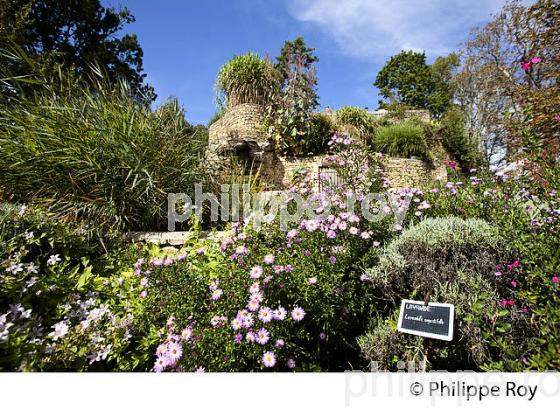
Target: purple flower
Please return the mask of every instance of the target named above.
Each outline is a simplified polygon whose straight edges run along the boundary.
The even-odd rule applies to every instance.
[[[212,294],[211,299],[215,301],[219,299],[222,296],[223,292],[221,289],[215,289]]]
[[[249,343],[253,343],[255,340],[255,334],[252,332],[248,332],[246,335],[246,341]]]
[[[261,345],[265,345],[268,341],[270,339],[270,335],[268,331],[264,328],[262,328],[257,332],[256,337],[256,341]]]
[[[257,279],[262,275],[263,271],[262,267],[258,265],[255,265],[250,271],[250,277],[254,279]]]
[[[267,264],[273,264],[275,259],[273,255],[271,254],[266,254],[264,258],[264,263]]]
[[[317,279],[316,275],[315,277],[308,278],[308,281],[310,285],[314,285],[316,284],[318,279]]]
[[[234,318],[231,323],[231,326],[233,330],[239,330],[243,325],[243,321],[239,316],[235,318]]]
[[[266,307],[262,307],[259,311],[258,317],[263,323],[267,323],[271,321],[273,318],[273,314],[270,308]]]
[[[242,335],[238,333],[239,334],[236,334],[234,339],[235,341],[235,343],[241,343],[242,339],[243,339]]]
[[[260,289],[260,286],[258,282],[254,282],[249,288],[250,293],[253,294],[258,293]]]
[[[329,259],[331,264],[337,263],[336,262],[336,257],[334,256],[330,256],[330,257]]]
[[[285,343],[283,339],[277,339],[275,343],[275,347],[278,349],[280,349],[284,347]]]
[[[332,230],[328,230],[327,235],[326,233],[327,238],[332,239],[336,238],[336,232]]]
[[[273,313],[273,318],[276,320],[284,320],[287,314],[287,310],[282,307],[278,307]]]
[[[264,367],[270,368],[275,366],[276,362],[276,357],[274,353],[269,351],[264,353],[263,358],[262,357]]]
[[[296,364],[295,360],[291,358],[287,360],[287,367],[291,369],[295,368]]]
[[[167,350],[167,356],[168,356],[171,363],[175,363],[181,358],[183,350],[182,351],[182,346],[178,343],[170,343]]]
[[[302,321],[305,315],[305,311],[300,307],[296,307],[292,310],[291,315],[292,319],[297,322]]]

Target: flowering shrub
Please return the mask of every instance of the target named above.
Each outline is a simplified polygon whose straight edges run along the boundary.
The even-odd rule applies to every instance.
[[[232,225],[226,236],[214,242],[206,240],[192,243],[177,255],[153,258],[139,263],[138,280],[147,289],[138,295],[143,301],[150,322],[147,326],[160,332],[163,342],[157,347],[153,369],[157,371],[168,370],[194,371],[203,369],[212,371],[265,369],[286,370],[344,370],[349,362],[358,364],[359,360],[355,337],[361,333],[375,308],[368,294],[370,286],[364,286],[361,266],[376,258],[377,248],[386,238],[390,221],[366,222],[355,211],[350,212],[346,209],[348,197],[362,198],[367,192],[382,187],[382,182],[364,173],[364,151],[352,139],[334,136],[330,144],[335,154],[329,159],[339,174],[341,181],[318,192],[313,189],[309,176],[302,176],[290,190],[307,196],[310,201],[318,205],[316,218],[306,219],[284,230],[274,221],[257,233],[250,226],[242,227],[238,222]]]
[[[86,241],[83,235],[56,221],[43,213],[32,209],[3,206],[0,210],[0,305],[4,309],[0,313],[0,370],[64,370],[109,369],[116,365],[106,363],[119,357],[120,353],[126,349],[131,338],[130,332],[133,319],[132,307],[126,301],[129,278],[115,275],[116,266],[111,267],[113,258],[108,256],[102,257],[101,245]]]

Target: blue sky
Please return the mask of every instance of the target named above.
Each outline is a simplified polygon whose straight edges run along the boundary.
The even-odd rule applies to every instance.
[[[284,41],[302,36],[315,51],[320,60],[317,65],[321,106],[337,108],[347,105],[376,108],[378,100],[376,89],[372,85],[376,74],[390,56],[402,49],[425,50],[429,60],[452,51],[467,38],[471,27],[485,23],[504,4],[503,0],[235,0],[161,0],[157,1],[103,0],[104,5],[127,6],[136,18],[136,22],[126,27],[126,31],[136,33],[144,52],[144,66],[148,81],[154,86],[158,95],[157,105],[171,95],[177,96],[186,109],[187,120],[194,124],[206,124],[216,109],[214,98],[214,81],[220,66],[236,54],[252,51],[264,56],[276,57]]]

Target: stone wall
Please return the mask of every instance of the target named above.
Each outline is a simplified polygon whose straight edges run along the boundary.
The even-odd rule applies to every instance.
[[[275,152],[273,144],[267,140],[267,136],[263,129],[263,124],[265,117],[265,108],[257,104],[245,103],[227,109],[223,116],[209,127],[209,136],[208,157],[209,161],[216,161],[219,166],[227,156],[233,156],[244,162],[259,168],[261,180],[268,189],[276,190],[288,187],[293,176],[298,170],[307,170],[317,179],[325,155],[319,156],[298,158],[290,157],[282,157]],[[436,177],[447,178],[446,166],[443,162],[447,155],[440,141],[431,141],[432,152],[436,154],[435,167],[420,160],[399,158],[388,158],[385,167],[385,172],[395,188],[414,186],[420,187],[424,186]],[[415,110],[404,113],[410,117],[415,116],[425,120],[430,120],[429,111]],[[379,118],[387,114],[387,110],[380,110],[372,113]]]
[[[384,165],[384,169],[386,176],[391,182],[392,188],[417,187],[424,187],[436,178],[441,178],[443,181],[447,180],[447,166],[442,162],[433,166],[421,160],[416,159],[396,158],[387,158]]]
[[[263,124],[265,117],[265,108],[259,104],[245,103],[227,109],[222,117],[209,126],[209,149],[219,154],[223,154],[223,151],[229,151],[234,146],[245,141],[250,141],[257,144],[266,143],[267,137],[263,130]]]

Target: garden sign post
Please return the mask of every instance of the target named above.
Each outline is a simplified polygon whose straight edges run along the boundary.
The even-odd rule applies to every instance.
[[[426,303],[422,301],[402,300],[397,330],[401,332],[423,337],[448,341],[453,340],[454,305],[442,303]]]

